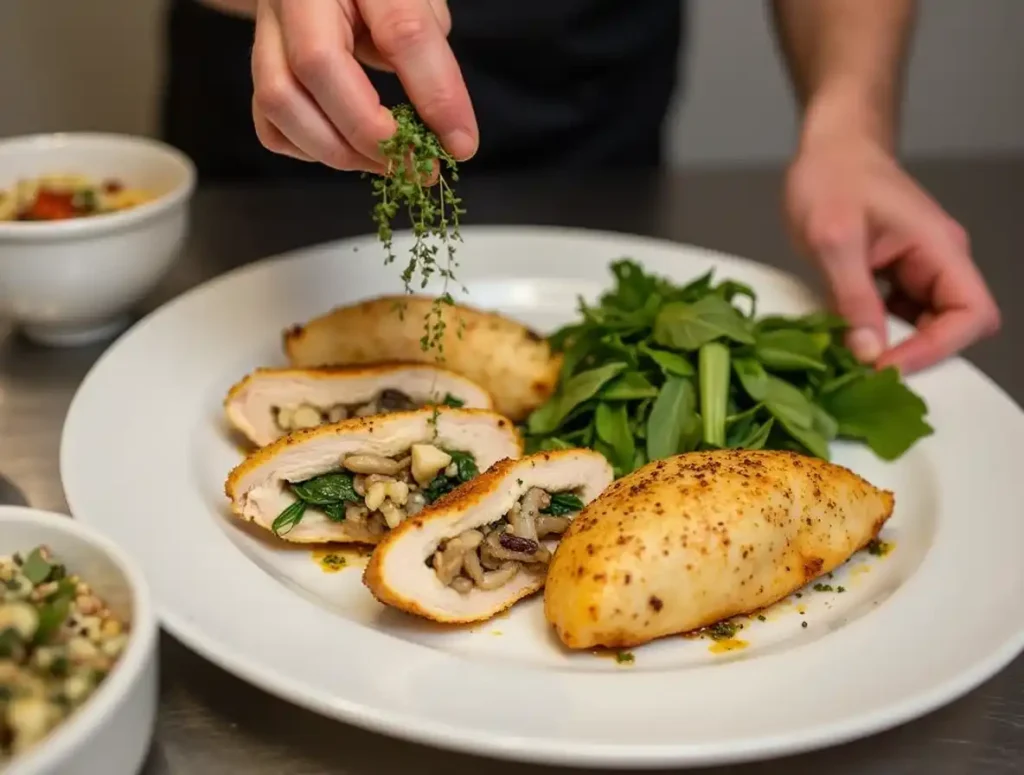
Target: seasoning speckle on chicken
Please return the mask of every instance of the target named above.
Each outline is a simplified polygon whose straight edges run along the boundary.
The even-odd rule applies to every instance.
[[[893,512],[893,496],[838,465],[789,452],[724,450],[685,454],[653,462],[616,481],[569,526],[551,563],[545,593],[545,615],[564,644],[571,648],[635,646],[662,636],[696,630],[732,616],[754,611],[780,600],[819,575],[832,571],[874,538]]]

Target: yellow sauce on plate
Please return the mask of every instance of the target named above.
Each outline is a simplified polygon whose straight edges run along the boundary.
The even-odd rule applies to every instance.
[[[325,573],[336,573],[347,568],[357,568],[365,566],[371,551],[371,547],[353,546],[342,546],[340,547],[324,547],[313,550],[311,554],[313,559]]]
[[[718,654],[741,650],[749,647],[749,642],[735,638],[724,639],[713,643],[708,647],[708,651],[714,654]]]

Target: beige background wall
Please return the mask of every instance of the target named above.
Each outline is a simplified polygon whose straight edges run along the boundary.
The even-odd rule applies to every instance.
[[[135,132],[152,132],[159,81],[161,0],[0,0],[0,136],[30,131],[91,128]],[[922,0],[922,19],[911,66],[904,129],[904,150],[911,156],[1024,151],[1024,0]],[[764,0],[690,0],[693,17],[690,77],[685,102],[676,110],[669,131],[676,163],[690,164],[776,160],[790,150],[795,126],[791,102],[766,21]]]

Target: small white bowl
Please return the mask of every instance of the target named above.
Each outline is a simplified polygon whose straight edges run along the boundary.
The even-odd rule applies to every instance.
[[[132,188],[147,189],[156,199],[124,211],[59,221],[0,221],[0,316],[9,316],[35,342],[56,346],[81,345],[111,337],[126,325],[131,309],[163,278],[182,248],[189,226],[188,206],[196,181],[195,167],[188,157],[164,143],[140,137],[97,133],[62,133],[0,139],[0,188],[10,188],[18,179],[57,174],[78,174],[101,180],[116,177]]]
[[[4,775],[42,775],[49,772],[64,775],[132,775],[139,771],[148,753],[154,727],[158,697],[158,623],[143,575],[133,562],[111,542],[67,516],[24,507],[2,506],[0,510],[0,554],[27,552],[40,544],[50,547],[56,559],[91,586],[114,613],[130,622],[129,640],[118,661],[91,697],[31,749],[12,759]]]

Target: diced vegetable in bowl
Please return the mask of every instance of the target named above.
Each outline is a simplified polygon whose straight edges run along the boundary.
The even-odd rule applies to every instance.
[[[128,624],[111,612],[85,581],[65,568],[45,546],[37,546],[26,555],[19,553],[0,557],[0,734],[0,761],[30,749],[93,695],[123,652],[128,638]]]
[[[112,775],[137,772],[146,756],[155,719],[157,695],[157,624],[141,572],[115,546],[67,516],[18,507],[0,507],[0,772],[21,775],[52,772]]]

